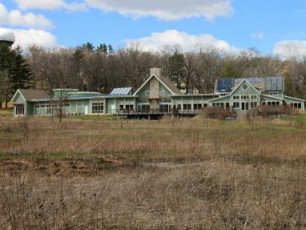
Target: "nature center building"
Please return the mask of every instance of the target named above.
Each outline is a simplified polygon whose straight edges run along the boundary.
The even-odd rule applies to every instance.
[[[11,100],[14,104],[14,115],[49,115],[56,114],[60,109],[64,114],[71,115],[77,115],[114,114],[130,116],[167,115],[167,114],[186,115],[195,115],[201,110],[206,107],[223,107],[224,109],[243,110],[247,110],[262,105],[269,105],[273,106],[286,105],[291,106],[299,110],[305,111],[305,100],[284,95],[284,82],[282,77],[250,78],[242,78],[238,79],[230,78],[221,78],[216,80],[214,93],[210,94],[184,94],[168,79],[162,76],[160,68],[152,68],[148,79],[132,94],[132,87],[122,88],[115,88],[111,93],[107,95],[96,92],[83,92],[76,89],[53,89],[53,96],[43,90],[23,89],[18,89]]]

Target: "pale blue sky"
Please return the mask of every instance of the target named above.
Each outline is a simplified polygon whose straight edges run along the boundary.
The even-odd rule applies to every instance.
[[[103,43],[112,44],[115,49],[128,46],[132,43],[137,43],[141,49],[159,51],[166,45],[179,45],[186,51],[196,49],[200,46],[213,45],[223,50],[231,52],[238,52],[243,49],[256,48],[260,53],[283,54],[288,51],[288,44],[295,49],[290,52],[306,55],[306,1],[296,0],[287,1],[269,0],[193,0],[186,1],[180,0],[157,0],[153,1],[137,0],[0,0],[0,28],[12,30],[16,36],[16,42],[25,48],[32,43],[47,47],[63,46],[68,47],[75,47],[88,41],[96,45]]]

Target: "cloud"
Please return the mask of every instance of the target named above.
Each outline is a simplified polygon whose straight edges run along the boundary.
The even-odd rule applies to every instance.
[[[68,3],[70,4],[65,3],[64,5],[63,3],[63,8],[70,11],[87,11],[88,9],[86,4],[84,3]]]
[[[30,46],[35,45],[40,47],[49,48],[54,48],[58,46],[58,44],[56,38],[50,33],[43,30],[29,29],[30,30],[14,29],[0,28],[0,33],[6,32],[10,32],[14,33],[15,37],[15,42],[13,46],[15,47],[19,45],[24,50],[28,49]]]
[[[252,37],[256,39],[261,39],[265,36],[264,35],[262,32],[258,32],[256,33],[252,33],[251,36]]]
[[[19,26],[31,28],[52,28],[53,24],[41,14],[37,15],[36,15],[32,13],[28,13],[24,14],[17,10],[13,10],[9,11],[7,9],[4,5],[0,3],[0,25]]]
[[[87,6],[85,3],[81,3],[75,2],[67,3],[63,0],[15,0],[16,3],[19,9],[24,10],[35,9],[52,10],[63,9],[71,11],[87,11]]]
[[[295,58],[300,58],[306,56],[306,41],[289,40],[287,41],[282,41],[275,44],[273,51],[276,54],[286,59]]]
[[[114,11],[118,12],[123,15],[127,15],[136,18],[151,16],[159,18],[165,20],[175,20],[184,18],[199,17],[203,17],[211,20],[218,16],[222,16],[226,17],[232,14],[233,10],[230,3],[230,0],[191,0],[187,1],[183,0],[156,0],[152,1],[136,0],[129,0],[131,1],[123,0],[86,0],[86,2],[89,6],[101,9],[105,11]]]
[[[145,51],[149,51],[158,52],[168,46],[173,47],[178,46],[184,51],[193,51],[202,47],[206,47],[211,46],[219,50],[232,53],[238,53],[240,50],[237,48],[231,46],[225,41],[216,39],[215,37],[209,34],[192,35],[182,32],[175,30],[168,30],[161,33],[152,33],[150,37],[145,37],[134,40],[125,40],[127,47],[135,46],[133,45],[138,44],[139,48]]]
[[[63,1],[61,0],[15,0],[16,3],[19,9],[23,10],[34,9],[32,8],[40,9],[51,10],[55,9],[60,8],[63,3]]]

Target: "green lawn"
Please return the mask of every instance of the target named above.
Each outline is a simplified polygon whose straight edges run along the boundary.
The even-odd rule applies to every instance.
[[[285,120],[295,122],[301,124],[306,124],[306,113],[300,113],[302,114],[295,115],[288,117],[284,118]]]
[[[13,115],[13,109],[0,109],[0,117],[12,117]]]
[[[108,115],[86,115],[72,116],[68,116],[67,119],[78,120],[116,120],[125,119],[123,118],[118,116],[112,115],[106,114]]]

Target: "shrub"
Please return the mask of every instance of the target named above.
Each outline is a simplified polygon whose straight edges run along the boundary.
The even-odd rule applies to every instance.
[[[259,116],[266,118],[273,116],[278,117],[289,115],[293,115],[298,113],[298,111],[290,106],[283,105],[279,106],[273,106],[265,105],[257,108],[257,112]]]
[[[221,107],[208,107],[203,110],[204,114],[207,118],[218,119],[223,120],[229,117],[236,117],[236,112],[231,110],[227,110]]]

